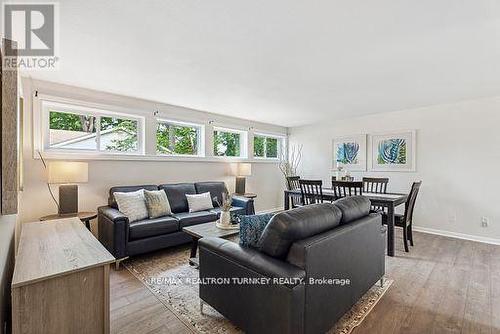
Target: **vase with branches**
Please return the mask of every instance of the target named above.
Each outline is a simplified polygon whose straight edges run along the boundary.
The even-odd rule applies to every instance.
[[[302,153],[303,145],[290,145],[288,152],[288,157],[284,150],[281,152],[280,157],[279,167],[285,179],[292,176],[297,176],[297,171],[301,161],[302,157]]]
[[[220,222],[221,226],[230,226],[231,224],[231,218],[230,211],[232,207],[232,200],[231,196],[227,190],[227,188],[222,194],[222,202],[221,200],[220,202],[218,197],[213,197],[214,200],[221,209]]]

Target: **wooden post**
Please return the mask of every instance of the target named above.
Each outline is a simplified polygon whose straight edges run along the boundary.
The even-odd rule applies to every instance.
[[[1,152],[1,215],[17,214],[17,202],[18,186],[17,167],[18,133],[17,129],[18,115],[18,93],[17,68],[12,67],[8,68],[4,68],[5,53],[4,51],[7,45],[13,50],[17,48],[16,42],[6,39],[2,39],[2,50],[0,53],[0,68],[1,78],[0,82],[1,88],[0,100],[1,110],[1,135],[2,139]]]

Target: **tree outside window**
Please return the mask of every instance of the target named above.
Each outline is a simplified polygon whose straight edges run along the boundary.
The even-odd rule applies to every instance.
[[[274,137],[270,137],[255,135],[254,138],[254,157],[261,158],[278,158],[279,151],[279,147],[280,139]]]
[[[156,137],[157,139],[157,151],[159,154],[176,155],[199,155],[199,144],[200,128],[195,126],[186,126],[178,124],[165,122],[158,122]]]
[[[98,116],[49,110],[49,148],[89,150],[95,150],[119,152],[136,152],[138,149],[138,121],[129,119],[107,116]],[[97,129],[97,123],[98,119],[100,123],[99,129]],[[97,147],[97,142],[100,142],[100,148]]]
[[[214,132],[214,156],[241,157],[241,134],[239,133],[216,130]]]
[[[138,122],[134,120],[125,119],[109,117],[100,117],[100,150],[123,152],[133,152],[138,150],[138,139],[137,135],[138,131]]]

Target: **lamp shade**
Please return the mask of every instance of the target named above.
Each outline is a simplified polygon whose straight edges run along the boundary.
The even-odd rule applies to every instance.
[[[57,161],[49,162],[48,167],[48,183],[53,184],[59,184],[84,183],[88,182],[88,163],[84,162],[75,162]]]
[[[249,163],[239,163],[238,167],[238,171],[237,176],[251,176],[251,164]]]

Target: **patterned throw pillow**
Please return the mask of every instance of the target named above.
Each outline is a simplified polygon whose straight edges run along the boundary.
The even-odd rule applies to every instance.
[[[249,247],[258,248],[257,243],[260,238],[263,231],[271,219],[275,214],[273,213],[265,213],[267,214],[249,215],[245,215],[239,216],[240,224],[240,233],[239,237],[240,241],[240,245]]]
[[[115,192],[114,195],[116,202],[117,202],[119,211],[129,218],[129,222],[139,221],[148,218],[148,213],[147,208],[145,203],[144,192],[144,188],[134,192]]]
[[[147,208],[150,219],[156,218],[172,214],[168,199],[164,190],[150,191],[144,189],[144,194]]]

